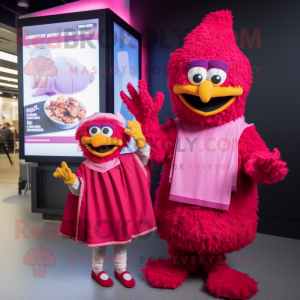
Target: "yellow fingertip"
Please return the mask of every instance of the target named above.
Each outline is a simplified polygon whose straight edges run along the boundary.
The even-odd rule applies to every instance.
[[[137,147],[139,148],[143,148],[145,145],[145,143],[141,141],[139,143],[138,141]]]
[[[66,162],[63,161],[61,164],[61,167],[64,168],[68,168],[68,164],[67,166]]]
[[[139,122],[138,121],[134,121],[133,126],[134,128],[140,130],[141,127]]]
[[[124,130],[125,134],[132,136],[130,135],[132,135],[132,131],[128,129],[126,129]]]

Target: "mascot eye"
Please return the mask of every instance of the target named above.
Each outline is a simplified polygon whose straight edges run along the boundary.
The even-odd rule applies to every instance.
[[[110,137],[113,133],[113,129],[109,127],[104,127],[102,128],[102,132],[106,137]]]
[[[91,137],[92,136],[96,134],[101,132],[101,129],[97,127],[93,126],[95,127],[92,127],[89,129],[89,133]]]
[[[205,68],[199,67],[192,67],[188,72],[188,78],[190,83],[194,85],[198,85],[202,82],[206,80],[207,76],[207,71]]]
[[[223,70],[215,68],[210,68],[208,72],[208,80],[209,80],[214,84],[218,85],[222,85],[225,82],[227,75]]]

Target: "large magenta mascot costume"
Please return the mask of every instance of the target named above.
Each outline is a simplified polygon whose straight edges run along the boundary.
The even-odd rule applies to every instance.
[[[280,153],[276,148],[271,153],[252,124],[247,124],[244,119],[245,101],[251,87],[252,73],[249,61],[235,43],[231,11],[218,11],[207,15],[199,26],[186,36],[183,46],[171,54],[168,66],[168,85],[176,118],[169,118],[167,123],[160,127],[157,115],[163,103],[164,95],[159,92],[154,99],[150,98],[145,80],[139,81],[139,94],[129,83],[128,90],[132,99],[121,93],[123,101],[141,124],[145,136],[152,149],[150,158],[154,163],[164,163],[162,175],[155,202],[155,211],[160,237],[166,240],[169,246],[170,259],[149,260],[143,272],[153,287],[176,288],[182,284],[188,275],[199,267],[203,267],[208,276],[206,287],[212,293],[220,297],[227,297],[233,299],[247,299],[258,291],[257,282],[245,274],[232,269],[226,263],[225,254],[239,250],[253,242],[256,233],[258,204],[257,183],[271,184],[283,179],[287,172],[286,163],[280,160]]]

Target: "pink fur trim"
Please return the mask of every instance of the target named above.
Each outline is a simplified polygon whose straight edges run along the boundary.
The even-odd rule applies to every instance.
[[[133,238],[137,238],[137,237],[145,235],[154,231],[157,230],[157,227],[153,227],[155,228],[150,229],[138,234],[134,235],[131,236],[131,239],[124,241],[113,241],[104,243],[94,244],[88,244],[88,247],[95,247],[102,246],[113,245],[126,244],[131,242]],[[77,242],[82,243],[87,243],[87,241],[81,241],[72,236],[67,235],[60,232],[59,233],[60,235],[71,239]]]
[[[133,154],[138,163],[141,167],[147,179],[147,172],[143,164],[142,163],[142,162],[136,153],[137,152],[133,152]]]
[[[158,227],[153,227],[155,228],[150,229],[138,234],[134,235],[132,235],[130,240],[124,241],[113,241],[104,243],[96,244],[88,244],[88,247],[95,247],[102,246],[111,245],[126,244],[131,242],[132,238],[135,238],[140,236],[145,235],[158,229],[156,228]]]
[[[156,230],[157,230],[157,227],[153,227],[155,228],[150,229],[138,234],[132,235],[132,238],[134,238],[147,234]]]
[[[77,214],[77,222],[76,227],[75,240],[79,242],[83,242],[78,240],[78,228],[80,213],[81,205],[83,194],[85,183],[83,178],[82,177],[78,177],[78,179],[79,179],[81,183],[80,187],[80,191],[78,203]]]

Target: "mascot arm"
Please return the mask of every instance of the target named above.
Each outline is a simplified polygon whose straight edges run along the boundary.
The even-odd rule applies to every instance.
[[[129,128],[124,130],[125,133],[133,138],[136,143],[136,145],[138,149],[143,148],[146,146],[146,140],[144,135],[143,134],[140,123],[137,121],[128,121],[127,124]]]
[[[74,184],[70,185],[68,185],[69,189],[73,195],[78,196],[79,196],[80,192],[81,183],[80,182],[78,178],[76,178],[76,180]]]
[[[125,133],[130,136],[133,137],[134,141],[136,142],[137,150],[136,152],[143,164],[143,165],[147,165],[149,161],[150,156],[151,148],[147,143],[144,135],[143,134],[140,123],[137,121],[128,121],[127,124],[129,128],[124,130]]]
[[[249,126],[251,127],[246,128],[242,134],[239,141],[239,152],[241,156],[242,160],[242,165],[244,172],[250,176],[252,180],[258,183],[272,184],[284,178],[288,171],[286,164],[286,162],[281,161],[279,149],[275,148],[272,153],[267,147],[262,139],[257,132],[254,126]]]
[[[144,166],[146,166],[148,164],[150,157],[151,149],[151,145],[150,147],[147,143],[144,147],[140,148],[138,148],[136,152],[141,161]]]
[[[135,117],[137,121],[141,124],[142,132],[151,148],[151,154],[150,159],[155,163],[165,163],[166,159],[170,156],[169,153],[173,151],[176,139],[176,127],[174,121],[168,121],[164,126],[159,125],[158,115],[163,103],[164,95],[159,91],[153,99],[149,94],[147,84],[145,80],[140,80],[138,85],[139,91],[138,93],[131,83],[127,85],[128,92],[131,98],[126,95],[122,90],[120,94],[123,101],[126,105],[128,109]]]
[[[68,186],[70,190],[74,195],[79,196],[80,186],[80,182],[77,177],[71,170],[65,162],[62,162],[61,164],[61,168],[57,168],[55,172],[53,174],[54,177],[63,179],[64,183]]]

